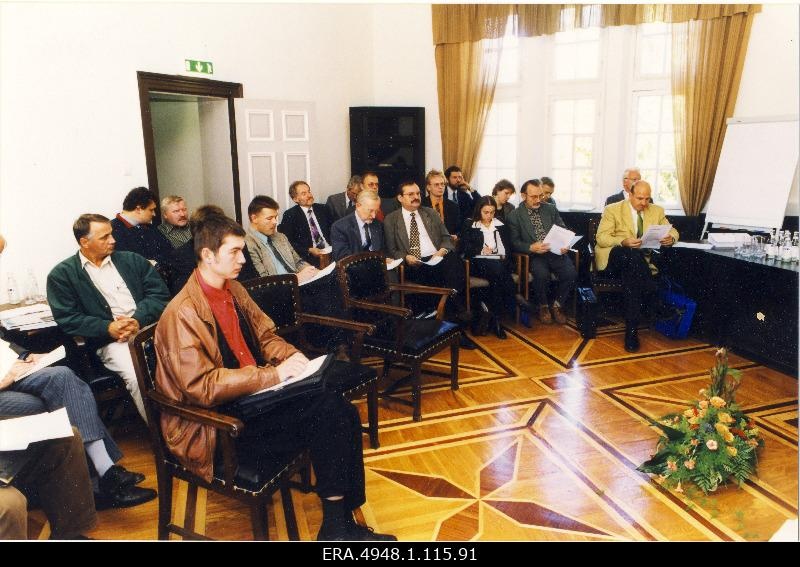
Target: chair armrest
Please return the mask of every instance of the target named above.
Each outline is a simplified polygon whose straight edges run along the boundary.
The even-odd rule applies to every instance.
[[[354,299],[347,299],[348,307],[380,312],[390,315],[399,317],[406,320],[412,316],[412,312],[410,309],[371,302]]]
[[[150,399],[161,407],[161,411],[181,417],[190,421],[213,427],[233,437],[237,437],[244,428],[243,422],[236,418],[205,408],[190,405],[175,401],[168,398],[159,392],[153,391],[146,393]]]
[[[388,288],[392,291],[403,291],[407,293],[415,293],[432,294],[450,296],[454,295],[457,291],[455,289],[422,285],[414,284],[390,284]]]
[[[301,313],[297,313],[297,318],[300,323],[309,323],[345,329],[370,335],[375,331],[375,326],[367,323],[351,321],[338,318]]]

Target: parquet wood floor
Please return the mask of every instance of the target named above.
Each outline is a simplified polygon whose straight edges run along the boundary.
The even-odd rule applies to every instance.
[[[657,434],[644,419],[683,408],[705,384],[714,358],[714,347],[691,339],[674,341],[646,328],[640,332],[642,349],[634,355],[624,352],[620,327],[604,328],[595,340],[583,340],[573,326],[508,326],[509,340],[501,341],[492,336],[475,338],[481,348],[460,353],[460,390],[453,392],[448,387],[449,354],[443,353],[425,367],[422,422],[413,423],[405,406],[380,405],[380,449],[364,449],[368,502],[362,509],[364,519],[379,531],[397,534],[400,540],[553,540],[716,540],[767,540],[786,520],[798,517],[798,380],[732,354],[731,365],[744,371],[744,381],[737,398],[762,429],[767,444],[760,456],[758,475],[741,488],[727,486],[709,495],[670,492],[634,469],[654,450]],[[248,512],[242,506],[212,494],[201,494],[197,521],[201,530],[213,538],[235,540],[251,538]],[[155,539],[157,500],[137,508],[101,512],[98,526],[89,536],[101,539]],[[125,453],[124,466],[148,474],[144,486],[156,488],[155,470],[143,424],[115,433]],[[294,492],[294,499],[301,539],[314,539],[322,518],[317,497]],[[287,539],[282,513],[270,512],[270,538]],[[33,514],[32,532],[49,535],[41,515]],[[174,492],[178,511],[186,490],[179,485]],[[367,406],[356,402],[365,420]]]

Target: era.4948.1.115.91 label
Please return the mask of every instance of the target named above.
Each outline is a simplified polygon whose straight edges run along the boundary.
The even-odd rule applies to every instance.
[[[400,546],[353,547],[343,546],[326,546],[322,548],[322,560],[359,560],[368,561],[373,560],[408,561],[477,561],[478,559],[475,546],[417,546],[404,547]]]

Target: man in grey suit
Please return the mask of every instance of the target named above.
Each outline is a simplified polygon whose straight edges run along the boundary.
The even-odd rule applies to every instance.
[[[620,191],[613,194],[606,199],[605,206],[618,202],[629,199],[631,188],[637,181],[641,180],[641,174],[638,168],[633,167],[625,170],[623,176],[623,189]]]
[[[325,205],[329,213],[332,222],[339,220],[354,211],[357,196],[362,190],[362,178],[358,175],[353,175],[350,179],[347,185],[346,191],[329,196]]]
[[[561,255],[551,252],[549,244],[545,244],[543,240],[554,224],[567,229],[555,206],[541,202],[543,192],[542,187],[530,184],[527,188],[526,199],[523,204],[508,215],[507,221],[510,226],[514,252],[528,253],[530,260],[530,270],[533,276],[533,284],[534,297],[539,306],[539,318],[542,323],[549,324],[554,318],[559,325],[567,322],[563,311],[563,306],[568,296],[574,288],[577,277],[575,266],[566,255],[567,249],[560,250]],[[551,274],[555,274],[558,281],[558,288],[556,298],[551,307],[548,307],[547,290]]]
[[[269,196],[258,195],[252,200],[248,207],[248,213],[250,224],[245,239],[247,254],[259,277],[288,274],[296,274],[300,286],[300,296],[304,310],[310,313],[333,317],[343,317],[342,301],[335,276],[331,273],[313,282],[302,285],[318,274],[319,270],[300,257],[286,235],[277,231],[279,204]],[[315,336],[331,350],[340,346],[343,339],[340,335],[325,328],[320,328],[320,332]]]
[[[384,232],[382,223],[376,220],[376,215],[380,205],[380,198],[376,193],[369,191],[362,191],[356,198],[356,203],[354,212],[335,222],[331,228],[331,236],[334,260],[339,260],[344,257],[366,251],[382,251],[384,247]]]
[[[387,256],[394,258],[404,258],[406,264],[405,275],[406,279],[423,285],[440,286],[455,289],[457,293],[455,297],[448,298],[446,308],[451,315],[455,315],[462,323],[469,320],[469,314],[466,310],[464,298],[465,288],[465,271],[463,262],[455,252],[451,237],[437,213],[430,208],[422,207],[420,189],[414,180],[400,182],[397,198],[401,208],[387,215],[384,222]],[[475,344],[462,333],[462,348],[475,348]],[[425,262],[436,261],[437,257],[442,259],[435,265],[430,265]]]

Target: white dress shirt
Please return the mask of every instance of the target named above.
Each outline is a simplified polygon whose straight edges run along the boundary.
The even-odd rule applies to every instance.
[[[427,232],[418,210],[415,213],[416,223],[419,229],[420,243],[420,255],[422,258],[430,256],[434,254],[438,251]],[[402,207],[401,207],[403,218],[405,223],[406,231],[410,241],[410,232],[411,212]]]
[[[499,235],[497,227],[504,225],[499,219],[493,218],[490,226],[486,227],[482,222],[478,221],[473,223],[472,227],[480,229],[483,234],[484,242],[484,246],[488,247],[494,251],[496,247],[497,252],[491,252],[498,255],[505,256],[506,252],[502,240]]]
[[[79,253],[82,266],[96,288],[106,300],[114,316],[123,316],[128,317],[132,316],[136,309],[136,303],[124,280],[111,260],[111,256],[107,256],[101,263],[99,267],[94,264],[81,253]]]

